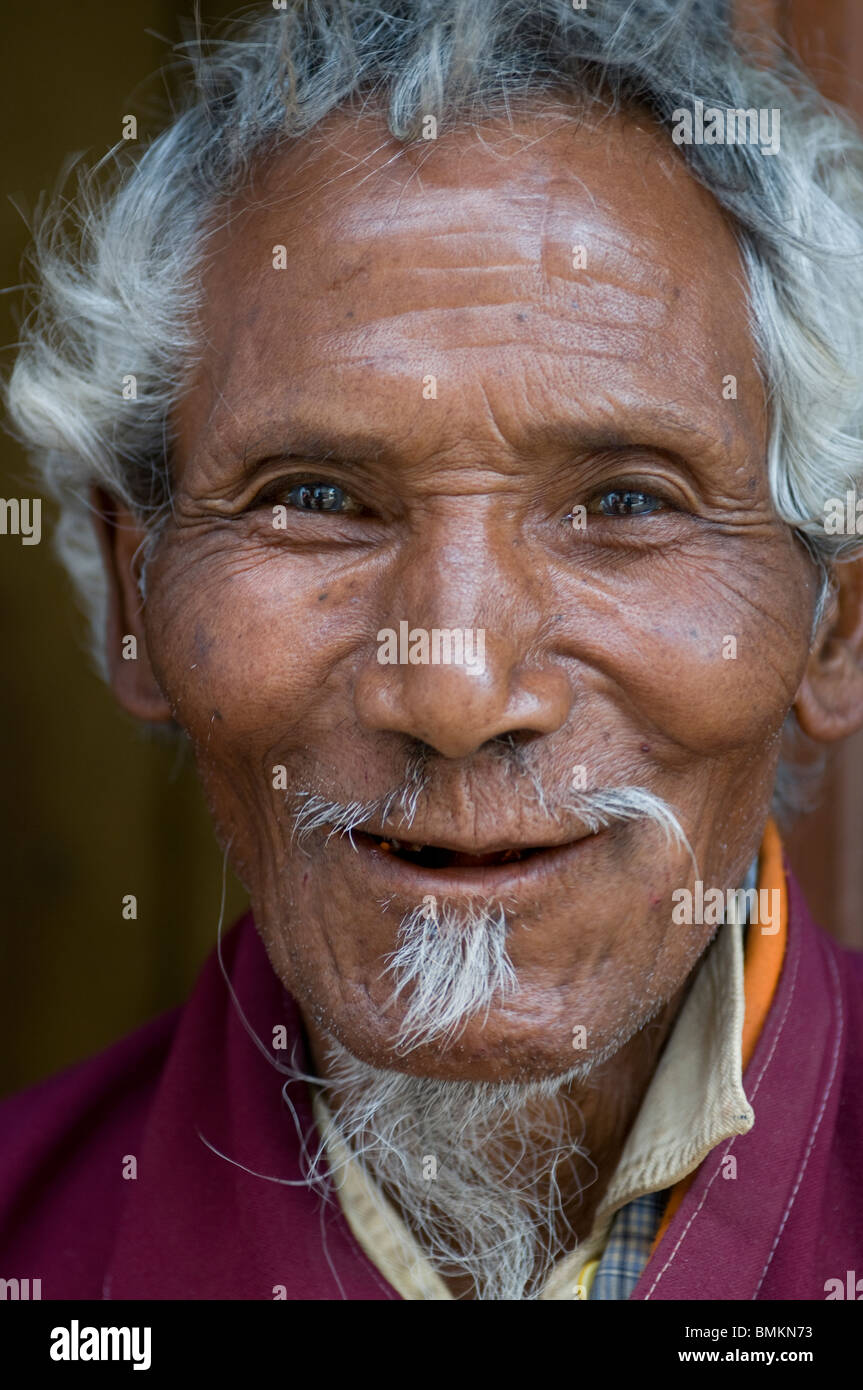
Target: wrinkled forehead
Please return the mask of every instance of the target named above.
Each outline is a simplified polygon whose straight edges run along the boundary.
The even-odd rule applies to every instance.
[[[446,130],[403,146],[373,114],[333,113],[308,139],[295,142],[257,168],[251,186],[221,211],[209,241],[204,284],[205,364],[180,412],[182,430],[249,428],[313,391],[323,400],[336,388],[346,402],[369,386],[370,373],[415,384],[417,372],[434,371],[437,347],[464,356],[461,392],[470,394],[470,365],[482,349],[484,371],[510,382],[529,369],[524,349],[537,359],[564,355],[587,393],[617,380],[623,393],[669,404],[700,405],[705,431],[743,433],[757,449],[763,429],[763,397],[749,327],[743,266],[733,231],[712,197],[691,176],[670,139],[645,116],[631,114],[592,119],[560,104],[505,120],[490,117],[480,127]],[[730,373],[742,384],[732,405],[723,395],[722,380]]]

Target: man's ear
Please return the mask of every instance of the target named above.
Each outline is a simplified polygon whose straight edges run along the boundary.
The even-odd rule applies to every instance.
[[[863,557],[836,564],[833,569],[833,589],[817,632],[805,674],[794,707],[801,729],[813,739],[824,742],[839,740],[857,731],[863,724]]]
[[[143,622],[143,603],[138,589],[143,560],[142,545],[146,534],[125,505],[100,488],[92,487],[90,491],[91,511],[98,538],[108,586],[108,603],[106,633],[108,671],[112,688],[121,706],[131,715],[151,723],[171,722],[173,718],[171,710],[156,681],[148,655]]]

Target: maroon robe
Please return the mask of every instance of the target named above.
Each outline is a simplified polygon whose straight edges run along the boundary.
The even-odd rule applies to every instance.
[[[297,1120],[281,1097],[283,1078],[260,1052],[240,1022],[214,953],[186,1005],[155,1020],[98,1056],[0,1104],[0,1278],[42,1279],[42,1299],[399,1299],[355,1241],[335,1197],[326,1204],[301,1184],[300,1133],[317,1142],[306,1087],[293,1082],[286,1088]],[[843,950],[812,923],[799,889],[790,876],[788,946],[776,994],[744,1080],[757,1119],[750,1133],[723,1142],[709,1154],[631,1297],[638,1299],[825,1299],[827,1282],[863,1269],[863,956]],[[276,978],[248,914],[235,925],[222,945],[225,965],[244,1012],[269,1049],[278,1025],[287,1027],[288,1049],[271,1055],[309,1067],[298,1010]]]

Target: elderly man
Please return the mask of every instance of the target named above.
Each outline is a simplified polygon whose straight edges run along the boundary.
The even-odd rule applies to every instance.
[[[855,533],[824,526],[831,505],[863,477],[863,180],[860,137],[801,82],[747,64],[700,5],[540,0],[269,4],[231,39],[194,53],[198,82],[185,108],[107,193],[85,186],[78,204],[83,251],[72,251],[61,213],[39,235],[41,296],[9,388],[13,418],[64,508],[59,544],[92,607],[99,657],[125,710],[189,738],[224,852],[249,889],[252,911],[224,938],[184,1008],[2,1107],[3,1264],[42,1280],[43,1298],[450,1299],[819,1299],[843,1297],[863,1246],[860,963],[817,930],[786,867],[771,810],[788,804],[795,756],[863,724],[863,605]]]

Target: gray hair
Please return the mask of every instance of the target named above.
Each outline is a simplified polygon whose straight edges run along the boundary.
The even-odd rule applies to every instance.
[[[418,139],[430,114],[446,129],[565,92],[598,115],[631,108],[647,110],[665,128],[697,101],[728,110],[781,109],[783,147],[771,158],[754,142],[680,145],[690,169],[726,212],[738,238],[748,282],[751,324],[769,408],[768,471],[776,512],[794,529],[822,572],[816,623],[826,598],[828,567],[860,544],[854,535],[827,535],[822,517],[828,499],[856,489],[863,472],[863,140],[850,118],[824,100],[783,57],[769,70],[745,59],[709,0],[591,0],[580,10],[569,0],[286,0],[234,25],[215,43],[195,37],[180,46],[179,68],[190,71],[177,113],[162,133],[141,148],[123,140],[95,170],[81,174],[75,199],[58,198],[38,217],[33,248],[37,290],[7,394],[13,427],[32,452],[45,490],[61,503],[56,544],[91,618],[94,656],[103,674],[106,583],[89,517],[88,487],[95,483],[127,504],[150,529],[151,543],[170,512],[170,414],[201,346],[194,328],[209,227],[220,204],[248,181],[255,160],[312,131],[330,112],[345,106],[382,109],[392,136],[403,143]],[[138,379],[138,399],[123,400],[120,381],[129,373]]]

